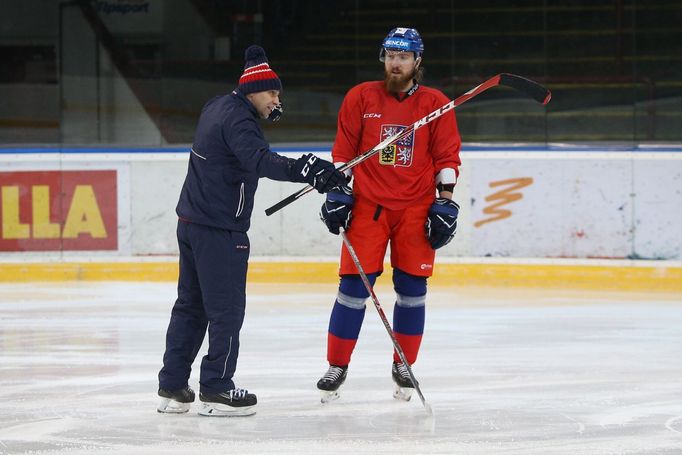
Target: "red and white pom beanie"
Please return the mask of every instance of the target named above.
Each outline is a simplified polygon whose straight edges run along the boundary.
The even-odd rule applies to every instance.
[[[244,71],[239,80],[238,88],[241,93],[245,94],[271,90],[283,91],[281,81],[275,72],[270,67],[264,49],[257,45],[252,45],[245,50],[245,64]]]

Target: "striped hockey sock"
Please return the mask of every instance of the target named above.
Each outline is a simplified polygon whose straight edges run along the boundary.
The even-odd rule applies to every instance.
[[[358,338],[364,317],[365,311],[364,305],[360,308],[354,308],[341,304],[337,298],[333,308],[329,323],[327,359],[331,365],[346,366],[350,363],[350,359]]]
[[[358,275],[343,275],[340,280],[339,289],[329,322],[327,358],[330,365],[347,366],[350,362],[351,356],[357,341],[364,317],[365,311],[365,302],[369,295]],[[366,275],[373,286],[377,276],[376,272]]]
[[[393,326],[394,334],[404,353],[407,360],[410,365],[416,361],[422,338],[424,329],[425,315],[425,305],[410,307],[401,306],[396,303],[394,307],[393,322]],[[401,361],[397,353],[394,350],[394,361],[400,363]]]

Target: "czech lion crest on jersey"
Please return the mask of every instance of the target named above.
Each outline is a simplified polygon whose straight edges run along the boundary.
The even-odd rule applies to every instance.
[[[408,136],[385,148],[379,153],[379,162],[383,165],[387,165],[407,167],[411,166],[413,158],[414,130]],[[380,142],[398,134],[407,127],[403,125],[386,124],[381,126],[381,135]]]

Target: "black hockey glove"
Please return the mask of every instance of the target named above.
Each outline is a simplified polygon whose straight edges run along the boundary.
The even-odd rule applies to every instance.
[[[295,161],[294,166],[294,178],[298,181],[306,183],[313,187],[320,193],[326,193],[335,187],[346,183],[345,175],[336,169],[332,163],[319,158],[310,153],[308,153]]]
[[[442,247],[448,244],[452,239],[456,231],[459,206],[456,202],[446,198],[437,198],[430,208],[428,214],[427,220],[425,224],[426,235],[431,245],[434,250]]]
[[[347,230],[351,223],[353,199],[352,190],[350,187],[344,184],[333,188],[326,196],[326,200],[322,206],[320,212],[320,217],[327,227],[330,232],[337,235],[340,233],[340,228]]]

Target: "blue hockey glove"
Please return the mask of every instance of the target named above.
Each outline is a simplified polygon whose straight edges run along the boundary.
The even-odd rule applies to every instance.
[[[295,161],[294,166],[294,178],[298,181],[307,183],[314,188],[320,193],[325,193],[340,185],[345,184],[346,180],[345,175],[341,172],[337,170],[331,162],[321,159],[310,153],[308,153]]]
[[[322,206],[320,212],[320,218],[325,224],[330,232],[337,235],[340,233],[340,228],[347,230],[351,223],[353,199],[352,190],[350,187],[344,184],[336,187],[327,193],[326,200]]]
[[[426,235],[431,245],[434,250],[442,247],[448,244],[453,238],[456,231],[459,206],[456,202],[446,198],[437,198],[434,203],[430,207],[425,225]]]

